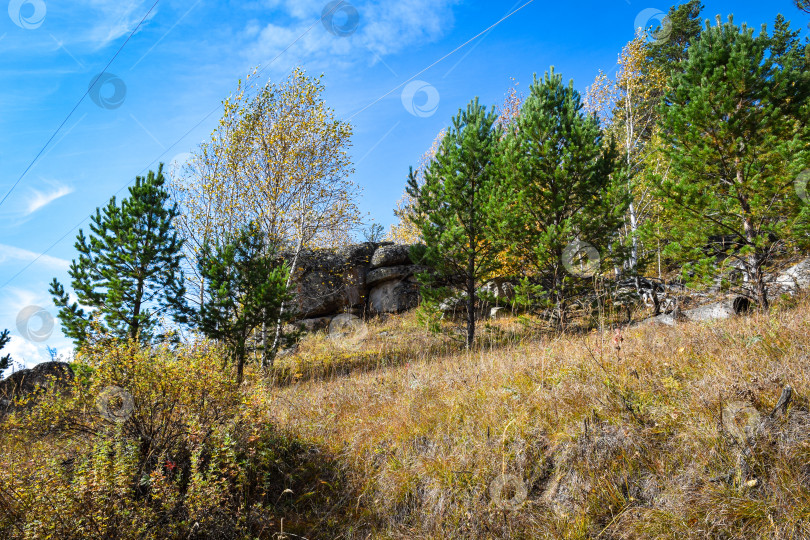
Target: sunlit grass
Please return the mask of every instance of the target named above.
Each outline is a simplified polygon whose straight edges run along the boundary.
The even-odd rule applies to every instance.
[[[802,298],[744,318],[666,327],[645,326],[618,331],[606,323],[593,330],[558,332],[513,317],[480,323],[477,345],[467,352],[458,336],[462,322],[443,321],[444,335],[429,334],[414,313],[369,321],[360,334],[338,337],[319,332],[306,337],[292,354],[280,357],[269,375],[252,366],[240,387],[222,370],[219,350],[208,345],[151,354],[114,349],[99,352],[77,383],[77,397],[50,398],[31,415],[16,415],[0,429],[0,506],[0,527],[14,537],[34,537],[49,531],[98,537],[112,530],[119,537],[157,537],[167,531],[185,538],[195,525],[209,537],[326,538],[810,538],[810,413],[807,409],[810,300]],[[157,460],[135,460],[132,429],[110,430],[92,412],[96,386],[125,385],[136,397],[137,431],[162,440]],[[721,423],[722,410],[733,402],[749,403],[761,417],[756,437],[744,440]],[[786,416],[768,417],[786,384],[793,387],[794,398]],[[149,487],[133,483],[132,471],[149,472]]]
[[[807,510],[785,502],[810,498],[810,468],[802,458],[810,449],[810,435],[786,442],[778,426],[749,449],[740,446],[720,425],[721,409],[729,400],[751,400],[763,415],[769,413],[785,384],[791,384],[797,396],[789,421],[807,426],[802,410],[808,385],[807,356],[810,306],[803,300],[798,308],[724,321],[624,330],[619,341],[613,330],[582,335],[529,336],[514,333],[512,343],[503,341],[468,352],[450,347],[443,356],[427,348],[415,354],[426,336],[417,328],[389,337],[388,350],[410,350],[406,364],[354,373],[349,377],[304,383],[272,390],[275,422],[340,456],[359,495],[357,504],[375,517],[375,529],[383,537],[611,538],[705,537],[709,536],[795,538],[810,534]],[[526,489],[526,498],[511,506],[492,499],[491,484],[503,475],[520,479]],[[514,321],[498,322],[507,329]]]

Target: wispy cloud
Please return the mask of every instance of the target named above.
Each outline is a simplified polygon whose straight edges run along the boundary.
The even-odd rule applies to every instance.
[[[26,211],[26,215],[33,213],[54,201],[73,192],[73,188],[63,185],[55,185],[53,190],[46,191],[42,191],[34,189],[31,190],[32,195],[28,199]]]
[[[50,267],[65,270],[69,269],[70,262],[66,260],[46,255],[41,256],[37,253],[5,244],[0,244],[0,265],[4,264],[11,261],[21,261],[30,262],[38,258],[37,262]]]
[[[49,4],[44,26],[37,32],[30,32],[30,36],[37,39],[3,40],[4,52],[12,52],[18,58],[24,55],[35,55],[40,59],[42,51],[47,51],[54,56],[66,56],[72,58],[70,67],[83,71],[86,67],[85,60],[88,53],[100,50],[118,41],[131,32],[154,4],[154,0],[88,0],[62,9],[52,8]],[[147,22],[153,20],[160,10],[160,5],[149,14]]]
[[[454,22],[452,7],[461,0],[402,0],[395,2],[380,0],[359,0],[349,2],[356,10],[359,17],[357,30],[350,35],[341,37],[331,34],[319,23],[295,44],[291,52],[307,59],[320,59],[340,57],[344,60],[356,55],[355,60],[374,60],[376,55],[393,54],[430,43],[439,39],[452,29]],[[294,20],[293,24],[263,23],[253,21],[245,28],[245,36],[254,43],[245,50],[248,55],[264,59],[272,58],[305,32],[320,16],[327,2],[323,0],[269,0],[268,6]]]
[[[89,3],[96,15],[96,24],[90,26],[87,33],[83,36],[86,41],[93,43],[96,47],[101,48],[123,36],[131,32],[149,9],[154,2],[146,0],[132,0],[128,1],[114,0],[94,0]],[[148,20],[150,20],[157,14],[157,9],[152,11]]]

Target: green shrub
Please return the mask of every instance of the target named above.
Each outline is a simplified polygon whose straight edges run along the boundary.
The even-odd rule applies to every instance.
[[[293,510],[277,506],[284,493],[319,492],[308,488],[322,478],[333,480],[323,469],[307,475],[307,448],[273,429],[262,385],[236,385],[229,370],[222,369],[221,351],[205,342],[179,350],[142,348],[134,344],[107,344],[103,347],[91,347],[82,354],[75,379],[66,393],[53,390],[38,398],[30,408],[12,413],[0,428],[0,533],[1,538],[264,538],[277,531],[281,516],[294,523]]]

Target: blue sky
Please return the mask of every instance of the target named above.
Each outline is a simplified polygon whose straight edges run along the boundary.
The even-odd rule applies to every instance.
[[[13,337],[8,349],[16,360],[29,366],[47,358],[47,346],[66,354],[71,349],[56,323],[53,332],[47,332],[48,318],[56,312],[46,289],[53,276],[68,284],[67,268],[75,253],[73,244],[79,225],[87,229],[87,216],[159,162],[180,161],[209,135],[219,116],[218,104],[253,67],[260,66],[264,78],[281,79],[299,64],[312,75],[324,75],[326,103],[353,125],[354,181],[363,188],[361,210],[386,227],[394,220],[392,209],[402,193],[409,165],[414,165],[455,112],[476,95],[488,106],[501,104],[514,79],[525,92],[535,72],[541,74],[552,65],[583,92],[600,70],[612,71],[621,47],[632,38],[639,14],[668,10],[669,4],[651,0],[535,1],[442,61],[437,61],[527,2],[467,0],[352,0],[335,11],[330,32],[319,20],[328,0],[264,0],[232,2],[160,0],[107,70],[111,77],[80,104],[47,148],[45,144],[156,0],[93,0],[82,2],[57,2],[53,0],[6,0],[9,14],[0,9],[0,196],[5,196],[42,149],[46,149],[0,207],[0,329],[9,328]],[[704,17],[734,13],[736,23],[771,24],[778,12],[786,15],[797,28],[806,28],[809,19],[788,1],[705,1]]]

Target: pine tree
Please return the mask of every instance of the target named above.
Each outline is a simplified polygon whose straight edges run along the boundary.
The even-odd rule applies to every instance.
[[[649,59],[660,69],[668,74],[679,71],[681,62],[686,61],[689,47],[699,38],[702,28],[700,16],[704,8],[701,0],[690,0],[683,4],[671,7],[667,15],[664,26],[658,30],[660,38],[649,44]]]
[[[467,327],[466,346],[472,347],[475,334],[475,313],[478,289],[496,267],[496,251],[492,243],[488,222],[493,185],[497,177],[494,170],[494,154],[500,134],[494,110],[488,111],[476,99],[468,104],[466,110],[460,110],[441,142],[435,156],[424,171],[424,181],[420,182],[412,168],[408,182],[408,194],[413,200],[411,221],[418,227],[425,246],[422,260],[436,272],[420,275],[424,301],[434,306],[460,288],[465,291]]]
[[[583,280],[565,272],[563,260],[566,247],[576,241],[587,242],[598,248],[606,261],[611,238],[619,227],[627,203],[618,182],[612,178],[617,160],[615,145],[605,142],[597,118],[584,112],[581,98],[571,82],[566,86],[553,69],[540,80],[535,76],[530,92],[513,127],[503,139],[499,170],[503,176],[497,199],[501,207],[495,212],[498,234],[510,259],[517,260],[524,269],[526,279],[522,286],[524,296],[529,297],[544,293],[556,305],[560,323],[565,321],[566,302],[574,284]]]
[[[157,172],[149,171],[147,178],[137,177],[135,185],[129,188],[129,196],[118,205],[114,196],[103,210],[99,208],[91,219],[89,238],[80,229],[75,245],[80,257],[72,261],[69,273],[78,301],[72,303],[64,287],[54,278],[49,289],[59,310],[64,333],[79,347],[89,338],[95,324],[100,330],[117,338],[148,342],[160,336],[156,332],[160,316],[170,316],[178,325],[187,322],[187,310],[184,295],[183,274],[180,268],[183,241],[178,238],[173,226],[177,211],[176,205],[167,206],[169,195],[164,187],[163,164]]]
[[[282,305],[289,297],[286,284],[288,267],[278,262],[273,253],[268,251],[265,235],[253,224],[244,228],[233,240],[212,248],[208,243],[204,245],[198,260],[199,274],[206,280],[206,298],[197,315],[197,325],[206,336],[224,343],[228,349],[231,359],[237,366],[237,381],[241,383],[248,350],[248,339],[257,327],[274,323],[281,317]]]
[[[710,283],[719,271],[731,262],[743,268],[748,283],[742,288],[765,309],[769,303],[766,284],[766,270],[776,254],[788,246],[807,244],[807,207],[803,207],[794,187],[795,178],[810,165],[810,135],[807,124],[810,83],[807,52],[783,18],[778,16],[772,37],[764,30],[756,37],[751,29],[734,25],[730,17],[728,23],[707,28],[690,50],[682,71],[673,78],[662,109],[664,143],[661,148],[672,162],[669,178],[662,183],[662,203],[679,218],[672,223],[673,241],[664,252],[685,263],[684,271],[693,283]]]
[[[7,354],[7,355],[0,357],[0,378],[2,378],[2,372],[9,368],[12,360],[11,356]],[[0,349],[1,351],[10,340],[9,330],[0,331]]]

